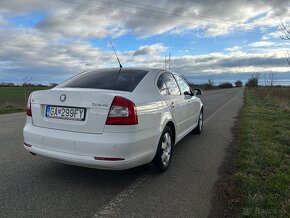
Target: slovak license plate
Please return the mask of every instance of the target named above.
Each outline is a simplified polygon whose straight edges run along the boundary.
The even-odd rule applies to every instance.
[[[47,105],[46,108],[46,117],[49,118],[65,119],[70,120],[76,120],[81,121],[85,120],[85,115],[86,109],[84,108],[71,107],[57,106]]]

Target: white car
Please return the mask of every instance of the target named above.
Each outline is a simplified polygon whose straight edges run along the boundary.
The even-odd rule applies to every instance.
[[[201,133],[203,124],[203,105],[201,101],[196,95],[203,92],[198,89],[193,93],[187,83],[177,74],[168,70],[147,68],[126,68],[120,69],[112,68],[94,70],[82,73],[49,90],[36,91],[31,94],[28,101],[26,123],[23,131],[24,137],[24,147],[33,154],[44,156],[63,163],[93,168],[121,170],[131,168],[152,162],[156,164],[161,171],[165,171],[170,165],[173,150],[173,146],[190,132]]]

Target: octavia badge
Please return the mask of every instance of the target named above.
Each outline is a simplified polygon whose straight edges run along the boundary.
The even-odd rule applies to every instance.
[[[63,102],[66,100],[66,95],[64,94],[63,93],[60,97],[60,101]]]

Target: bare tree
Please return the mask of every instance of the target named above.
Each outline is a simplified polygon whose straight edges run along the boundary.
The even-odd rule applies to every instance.
[[[246,88],[247,87],[255,88],[259,86],[259,81],[261,77],[261,73],[257,72],[257,73],[252,74],[251,78],[249,78],[246,84]]]
[[[242,81],[240,80],[238,80],[235,82],[235,86],[238,87],[242,87],[243,85]]]
[[[288,24],[286,24],[281,21],[279,27],[280,34],[280,38],[284,40],[290,40],[290,24],[286,23]],[[286,59],[287,62],[290,67],[290,56],[288,50],[285,55]]]
[[[281,21],[279,26],[279,30],[281,34],[280,33],[280,38],[284,40],[290,40],[290,26],[289,24],[285,24]]]
[[[276,74],[276,73],[271,70],[270,71],[265,73],[264,76],[265,76],[264,80],[265,86],[268,86],[273,87],[275,80],[277,79]]]
[[[271,70],[268,75],[270,86],[271,88],[274,84],[274,82],[277,78],[276,77],[276,73]]]
[[[288,51],[286,51],[285,57],[288,64],[290,67],[290,56]]]
[[[259,72],[255,72],[257,73],[253,73],[252,76],[254,79],[255,77],[258,82],[261,78],[261,73]]]
[[[267,86],[269,85],[268,77],[268,73],[266,71],[264,74],[264,85]]]
[[[27,86],[28,82],[29,82],[33,79],[31,78],[26,77],[21,80],[23,80],[24,94],[24,103],[26,106],[27,98]]]

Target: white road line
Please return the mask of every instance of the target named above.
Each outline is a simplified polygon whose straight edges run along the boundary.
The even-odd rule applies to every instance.
[[[210,119],[211,119],[220,111],[227,105],[238,95],[243,91],[243,89],[236,94],[237,95],[232,96],[232,98],[231,98],[217,110],[208,117],[204,122],[205,125]]]
[[[148,173],[143,175],[138,178],[131,184],[113,198],[112,198],[110,202],[104,206],[98,211],[95,213],[94,218],[102,218],[115,217],[117,216],[116,211],[116,209],[120,208],[125,202],[125,200],[131,197],[134,192],[135,191],[148,179],[150,174]],[[204,122],[204,124],[210,120],[212,118],[227,105],[238,95],[244,90],[241,90],[235,95],[231,98],[217,110],[207,118]]]
[[[130,185],[118,194],[107,204],[103,207],[102,207],[100,211],[96,212],[94,216],[96,218],[104,218],[116,216],[115,211],[124,203],[124,200],[130,198],[135,190],[139,187],[140,187],[143,182],[149,178],[149,174],[144,174],[146,175],[143,175],[138,178]]]

